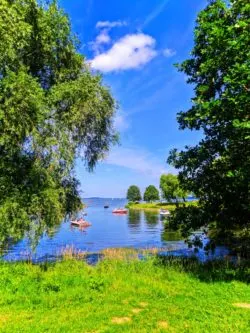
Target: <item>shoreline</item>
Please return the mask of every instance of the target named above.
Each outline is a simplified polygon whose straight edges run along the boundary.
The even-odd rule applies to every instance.
[[[159,212],[161,208],[162,209],[173,211],[176,209],[176,204],[174,203],[129,203],[125,206],[127,209],[136,210],[144,210],[146,211]],[[192,205],[196,206],[198,203],[198,201],[189,201],[187,202],[183,202],[179,203],[179,205],[192,206]]]
[[[0,257],[0,264],[30,263],[35,265],[44,264],[51,264],[64,261],[66,259],[74,259],[82,261],[92,266],[94,266],[101,261],[112,258],[112,259],[116,258],[123,259],[136,258],[140,260],[144,260],[148,258],[161,256],[166,258],[170,257],[196,260],[201,263],[224,260],[229,260],[229,261],[237,259],[235,256],[231,255],[229,250],[223,246],[219,246],[219,252],[215,254],[210,253],[206,254],[204,250],[200,249],[198,252],[190,248],[183,242],[183,244],[179,243],[175,245],[174,244],[164,247],[148,247],[142,248],[126,247],[108,248],[98,251],[88,251],[80,250],[71,246],[67,246],[54,254],[48,254],[41,257],[37,257],[31,253],[27,254],[26,257],[20,257],[5,259]]]

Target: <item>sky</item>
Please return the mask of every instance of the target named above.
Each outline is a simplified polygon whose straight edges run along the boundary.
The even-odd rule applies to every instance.
[[[191,99],[194,94],[191,86],[187,84],[185,75],[177,71],[174,65],[188,58],[193,45],[193,31],[197,15],[206,5],[206,0],[128,0],[124,1],[110,0],[59,0],[60,5],[70,17],[73,31],[81,41],[81,51],[94,70],[103,73],[103,82],[110,87],[111,91],[119,106],[114,122],[116,130],[120,133],[120,144],[111,148],[110,152],[104,160],[98,163],[93,173],[87,172],[83,161],[77,161],[76,168],[76,174],[81,183],[81,196],[86,197],[125,197],[128,187],[133,184],[139,186],[142,192],[147,186],[152,184],[158,187],[161,173],[178,173],[175,169],[166,163],[169,151],[174,148],[182,149],[187,145],[194,145],[201,137],[201,133],[193,131],[179,131],[176,116],[178,112],[188,110],[191,104]]]

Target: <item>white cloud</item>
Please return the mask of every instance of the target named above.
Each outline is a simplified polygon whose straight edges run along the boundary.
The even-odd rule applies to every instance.
[[[118,147],[118,148],[112,150],[104,161],[104,163],[108,164],[113,165],[124,167],[145,175],[154,179],[159,179],[160,175],[168,172],[172,172],[172,168],[166,169],[167,165],[165,160],[158,159],[150,153],[141,149],[133,148]]]
[[[96,43],[100,45],[101,44],[106,44],[110,43],[111,39],[109,35],[108,36],[108,32],[107,30],[103,30],[96,38]]]
[[[103,29],[97,36],[95,40],[95,41],[89,43],[90,47],[94,52],[95,54],[99,54],[101,52],[102,48],[103,45],[111,43],[111,39],[108,33],[108,29]]]
[[[127,22],[126,21],[122,21],[118,20],[120,21],[98,21],[96,25],[96,28],[111,28],[125,26],[127,25]]]
[[[171,57],[175,55],[176,53],[176,51],[169,48],[167,48],[163,50],[163,55],[166,57]]]
[[[99,21],[98,23],[97,21],[96,27],[101,30],[100,31],[95,40],[89,43],[90,47],[95,53],[96,54],[100,54],[102,50],[102,47],[103,45],[111,43],[111,38],[109,34],[109,32],[112,28],[117,27],[119,27],[127,25],[127,22],[125,21]]]
[[[98,55],[91,61],[92,68],[105,72],[117,71],[138,68],[152,60],[157,54],[157,52],[155,49],[155,40],[150,36],[142,33],[138,33],[125,36],[116,42],[108,51]]]

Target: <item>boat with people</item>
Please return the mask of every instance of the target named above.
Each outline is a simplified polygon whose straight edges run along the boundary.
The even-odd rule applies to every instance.
[[[112,213],[117,214],[127,214],[127,209],[121,208],[117,208],[113,210]]]
[[[91,225],[92,224],[88,222],[82,218],[74,220],[71,221],[71,225],[80,227],[84,228],[86,227],[90,227]]]
[[[160,212],[160,216],[170,216],[170,211],[165,209],[161,209]]]

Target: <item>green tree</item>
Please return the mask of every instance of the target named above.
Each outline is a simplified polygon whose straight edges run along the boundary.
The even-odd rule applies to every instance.
[[[190,231],[212,221],[216,222],[217,227],[224,235],[235,229],[249,229],[250,213],[250,207],[249,203],[250,193],[250,123],[249,119],[250,101],[250,4],[248,0],[227,1],[219,0],[212,0],[208,5],[198,16],[195,30],[195,42],[190,58],[178,66],[180,71],[184,72],[194,89],[195,95],[192,99],[192,105],[189,111],[178,113],[178,121],[181,129],[202,130],[205,136],[195,147],[188,147],[182,151],[172,150],[168,161],[177,168],[180,169],[179,178],[183,187],[192,192],[199,198],[200,214],[201,219],[197,220],[197,211],[189,210],[187,218],[182,220]]]
[[[181,197],[184,201],[188,194],[185,190],[181,188],[179,180],[177,175],[169,174],[162,174],[160,180],[160,187],[162,195],[163,198],[170,202],[174,200],[178,206],[179,200]]]
[[[83,57],[78,51],[78,41],[73,35],[68,17],[58,6],[56,1],[42,3],[36,0],[1,0],[0,5],[0,129],[0,243],[10,236],[13,238],[22,236],[22,231],[30,228],[30,221],[35,222],[37,232],[58,222],[67,214],[81,208],[81,202],[74,170],[76,157],[82,157],[85,161],[86,167],[91,170],[99,159],[109,150],[110,145],[117,140],[113,128],[113,118],[116,106],[108,88],[104,86],[99,75],[93,75]]]
[[[149,185],[146,189],[144,193],[144,201],[148,202],[153,201],[155,201],[159,200],[159,192],[157,188],[153,185]]]
[[[133,185],[129,187],[127,193],[127,197],[128,201],[133,202],[140,201],[141,199],[141,195],[139,187],[138,187],[134,185]]]

